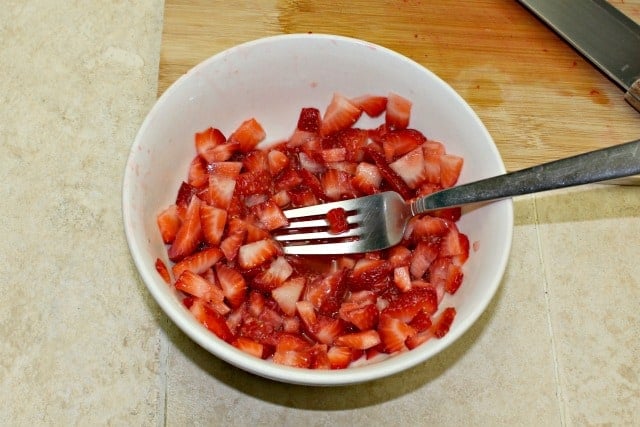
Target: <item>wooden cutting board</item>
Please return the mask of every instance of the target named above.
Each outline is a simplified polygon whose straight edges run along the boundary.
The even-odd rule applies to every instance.
[[[462,95],[482,119],[496,142],[508,169],[513,170],[594,149],[637,139],[640,135],[640,114],[624,101],[622,91],[518,3],[504,0],[414,0],[392,1],[352,0],[339,3],[328,0],[263,0],[257,1],[165,0],[164,23],[159,79],[159,94],[197,63],[220,51],[240,43],[265,36],[287,33],[331,33],[364,39],[395,50],[418,62],[437,74]],[[640,23],[640,0],[620,0],[612,2],[635,21]]]

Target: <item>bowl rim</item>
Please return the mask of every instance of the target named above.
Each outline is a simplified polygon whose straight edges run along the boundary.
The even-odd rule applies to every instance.
[[[132,197],[132,181],[136,179],[133,166],[136,153],[144,134],[151,125],[153,115],[172,94],[180,89],[192,73],[239,50],[256,47],[266,43],[300,39],[322,39],[374,48],[399,60],[407,62],[436,79],[459,100],[478,123],[490,142],[504,173],[504,164],[496,145],[481,119],[460,95],[447,83],[425,66],[389,48],[360,39],[338,35],[315,33],[295,33],[269,36],[244,42],[216,53],[203,60],[173,82],[156,100],[144,119],[130,147],[122,184],[122,212],[124,229],[127,243],[136,268],[146,287],[162,310],[176,325],[179,329],[206,350],[222,360],[250,373],[281,382],[314,386],[338,386],[360,383],[386,377],[408,369],[426,361],[444,350],[468,330],[482,314],[493,299],[503,278],[510,255],[513,235],[514,218],[512,198],[493,203],[502,206],[508,224],[503,241],[506,249],[496,269],[496,279],[487,290],[490,296],[474,306],[467,318],[466,324],[449,332],[438,349],[425,356],[414,349],[391,357],[392,363],[381,362],[339,370],[316,370],[290,367],[263,360],[247,354],[218,338],[193,318],[186,316],[187,312],[177,301],[172,301],[158,284],[159,280],[153,273],[153,269],[145,263],[142,254],[144,250],[137,241],[128,218],[134,215],[130,201]]]

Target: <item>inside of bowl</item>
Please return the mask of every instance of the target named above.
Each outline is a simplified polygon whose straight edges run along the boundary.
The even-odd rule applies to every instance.
[[[270,363],[236,357],[237,350],[218,345],[217,338],[195,323],[154,269],[156,258],[166,260],[166,251],[156,227],[155,216],[171,203],[194,155],[193,134],[210,126],[219,128],[228,136],[242,121],[255,116],[267,133],[267,143],[280,141],[292,135],[301,107],[313,106],[323,110],[335,91],[350,96],[395,92],[411,100],[413,104],[410,126],[419,129],[429,138],[444,142],[449,152],[463,156],[465,160],[461,181],[465,182],[505,172],[498,152],[483,124],[464,101],[438,77],[414,62],[398,54],[370,43],[341,37],[303,34],[273,37],[248,43],[221,53],[198,65],[169,88],[150,112],[133,144],[125,176],[123,202],[126,229],[133,256],[144,280],[154,297],[171,318],[196,341],[220,357],[243,368],[267,377],[292,382],[299,382],[300,377]],[[456,306],[458,313],[452,332],[442,340],[433,340],[406,355],[379,363],[388,367],[383,370],[360,368],[340,373],[305,374],[304,382],[319,384],[341,384],[361,381],[396,372],[431,356],[454,340],[470,326],[484,309],[495,292],[506,263],[511,242],[512,206],[510,201],[502,201],[467,211],[459,224],[472,243],[471,258],[465,266],[465,282],[459,292],[445,301]]]

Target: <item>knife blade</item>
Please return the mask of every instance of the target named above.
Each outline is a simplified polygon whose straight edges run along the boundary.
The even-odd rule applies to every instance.
[[[625,100],[640,112],[640,26],[619,10],[604,0],[517,0],[596,66],[608,77],[625,91]]]

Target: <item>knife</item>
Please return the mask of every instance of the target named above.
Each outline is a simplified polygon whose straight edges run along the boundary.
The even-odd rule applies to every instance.
[[[640,112],[640,26],[605,0],[517,0],[596,66],[608,77],[625,91],[625,98],[630,105]]]

